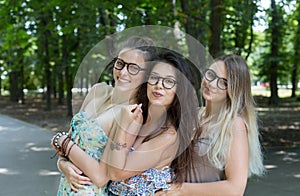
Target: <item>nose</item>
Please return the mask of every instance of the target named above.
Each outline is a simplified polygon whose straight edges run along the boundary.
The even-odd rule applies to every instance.
[[[217,88],[217,78],[215,78],[215,79],[211,81],[205,80],[208,85],[213,87]]]
[[[155,86],[156,86],[161,89],[163,88],[163,80],[161,78],[159,79],[158,80]]]

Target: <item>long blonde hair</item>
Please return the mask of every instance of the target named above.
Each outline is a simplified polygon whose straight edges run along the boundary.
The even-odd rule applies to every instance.
[[[222,105],[220,110],[216,119],[216,123],[211,123],[209,118],[205,117],[203,111],[200,120],[202,125],[206,124],[210,133],[209,137],[210,141],[210,145],[208,151],[208,157],[212,165],[219,169],[223,170],[225,168],[230,149],[230,145],[232,138],[232,123],[235,118],[240,117],[243,119],[247,130],[249,155],[248,156],[249,163],[248,176],[255,175],[260,175],[264,173],[263,158],[259,138],[259,134],[256,115],[253,97],[251,94],[251,85],[249,69],[245,61],[238,55],[231,54],[216,59],[225,63],[228,79],[227,77],[228,85],[228,90],[226,102]],[[200,137],[201,128],[196,138]]]

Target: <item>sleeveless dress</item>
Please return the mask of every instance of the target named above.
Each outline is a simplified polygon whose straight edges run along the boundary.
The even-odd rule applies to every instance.
[[[116,182],[113,181],[109,183],[108,187],[109,195],[116,195],[137,196],[143,196],[154,195],[156,191],[163,190],[169,190],[171,185],[170,184],[173,180],[175,176],[175,175],[171,168],[167,166],[160,170],[159,170],[155,168],[151,168],[147,170],[140,175],[135,176],[128,179]]]
[[[110,193],[117,195],[154,195],[155,191],[162,190],[167,190],[171,187],[169,183],[174,179],[174,173],[170,167],[166,167],[161,170],[153,168],[148,169],[140,175],[135,176],[125,180],[117,182],[111,181],[109,185],[109,189]],[[72,133],[71,138],[79,147],[96,160],[99,161],[101,160],[108,138],[106,134],[98,122],[87,118],[87,114],[83,111],[74,115],[71,121]],[[109,195],[108,191],[106,186],[102,187],[98,187],[95,185],[85,185],[86,189],[81,189],[76,193],[72,192],[68,182],[64,175],[62,173],[61,177],[57,196],[92,196]]]
[[[209,146],[210,140],[208,137],[200,137],[194,148],[194,164],[191,173],[189,173],[187,177],[186,182],[194,183],[198,183],[213,182],[218,181],[225,180],[225,171],[217,168],[213,166],[210,162],[208,158],[207,151]]]
[[[104,131],[101,127],[96,121],[88,119],[85,112],[79,112],[73,116],[71,121],[72,133],[71,137],[74,142],[83,150],[89,155],[98,161],[100,161],[104,151],[108,138]],[[57,196],[87,196],[106,195],[105,192],[106,187],[98,187],[95,185],[86,185],[86,189],[79,189],[78,193],[72,192],[68,182],[63,173],[61,177]]]

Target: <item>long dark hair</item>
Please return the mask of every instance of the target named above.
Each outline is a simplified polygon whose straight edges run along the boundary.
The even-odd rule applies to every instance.
[[[151,71],[154,66],[159,62],[161,62],[169,64],[176,68],[176,73],[177,87],[176,94],[170,106],[167,111],[167,116],[166,120],[172,124],[176,128],[178,135],[179,148],[178,148],[176,157],[172,163],[172,167],[176,174],[175,181],[179,183],[184,182],[186,173],[190,170],[190,164],[187,164],[192,160],[188,160],[192,155],[192,151],[188,147],[194,134],[195,129],[198,125],[198,101],[196,92],[193,86],[195,82],[191,68],[192,64],[186,59],[179,54],[176,53],[167,49],[162,49],[154,60],[149,67],[150,67],[146,74],[147,79]],[[142,103],[142,106],[144,118],[144,123],[147,118],[149,101],[147,95],[147,83],[143,83],[139,88],[136,95],[137,103]],[[154,132],[144,140],[148,140],[159,134],[158,132]]]

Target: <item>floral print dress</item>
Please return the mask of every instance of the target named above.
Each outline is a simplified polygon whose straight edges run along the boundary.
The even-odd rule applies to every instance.
[[[87,118],[85,112],[79,112],[73,116],[71,121],[72,133],[71,137],[74,142],[83,150],[92,157],[98,161],[100,161],[104,151],[108,138],[104,131],[99,124],[95,121]],[[64,175],[62,173],[61,177],[57,196],[80,196],[78,195],[85,196],[95,196],[106,195],[105,192],[106,187],[98,187],[95,185],[86,185],[86,189],[79,189],[78,193],[72,192],[68,182]]]
[[[148,169],[140,175],[135,176],[128,179],[117,182],[111,181],[108,186],[110,187],[108,191],[106,186],[102,187],[98,187],[95,185],[86,185],[86,189],[79,189],[79,192],[76,193],[72,191],[63,173],[61,176],[58,193],[57,196],[89,196],[112,195],[125,195],[131,196],[138,195],[143,196],[150,195],[154,195],[155,192],[159,190],[166,190],[170,188],[170,183],[174,179],[174,174],[171,168],[167,166],[161,170],[153,168]],[[102,157],[108,138],[106,134],[98,122],[87,118],[85,112],[80,112],[73,116],[71,121],[72,133],[71,137],[74,142],[83,150],[92,157],[98,161],[100,161]]]

